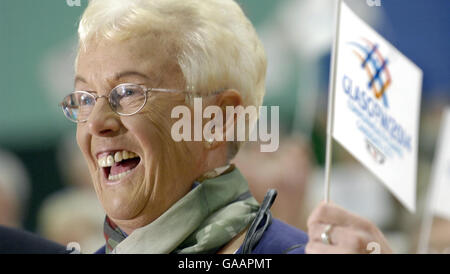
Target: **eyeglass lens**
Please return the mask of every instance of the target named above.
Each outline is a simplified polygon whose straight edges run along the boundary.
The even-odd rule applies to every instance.
[[[146,99],[146,92],[144,88],[138,85],[132,85],[129,84],[125,85],[119,85],[112,90],[109,95],[109,103],[113,111],[121,115],[130,115],[135,113],[141,109],[145,103]],[[86,121],[91,113],[96,101],[96,96],[90,93],[83,91],[76,91],[65,97],[62,104],[64,114],[72,121],[77,122]]]

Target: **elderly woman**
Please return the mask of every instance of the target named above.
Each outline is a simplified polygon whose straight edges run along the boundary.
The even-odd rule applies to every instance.
[[[309,243],[307,234],[271,217],[269,209],[276,193],[270,191],[260,206],[249,192],[247,183],[237,168],[229,163],[238,151],[240,143],[214,139],[195,141],[175,141],[170,131],[177,120],[172,118],[172,110],[179,105],[193,110],[192,98],[203,98],[203,107],[216,106],[224,110],[230,106],[261,106],[265,89],[266,58],[263,47],[253,27],[238,5],[231,0],[91,0],[82,17],[79,27],[79,48],[76,63],[75,91],[63,99],[62,105],[65,115],[77,124],[77,142],[88,164],[96,193],[107,214],[104,224],[106,243],[98,253],[298,253],[309,252],[365,252],[366,243],[374,241],[380,244],[383,251],[389,251],[382,234],[370,223],[335,206],[322,204],[312,214],[309,221]],[[228,130],[225,120],[223,125],[215,130]]]

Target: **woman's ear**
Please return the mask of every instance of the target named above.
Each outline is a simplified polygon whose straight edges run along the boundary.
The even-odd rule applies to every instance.
[[[210,137],[206,137],[206,147],[209,149],[215,149],[226,141],[230,141],[229,137],[235,138],[234,130],[235,124],[237,118],[234,113],[231,117],[227,112],[228,107],[233,109],[238,106],[242,106],[242,98],[239,92],[233,89],[228,89],[219,93],[215,98],[213,104],[214,111],[209,110],[215,114],[210,114],[207,107],[205,110],[211,118],[211,123],[207,120],[205,127],[207,131],[211,133]],[[226,136],[228,132],[230,136]]]
[[[226,107],[229,106],[235,107],[241,105],[242,105],[242,99],[241,95],[237,90],[233,89],[227,89],[218,95],[216,104],[221,108],[224,114],[226,113]]]
[[[224,122],[222,128],[223,135],[227,141],[237,141],[237,124],[236,126],[237,120],[237,114],[234,109],[239,106],[243,107],[243,102],[241,94],[237,90],[233,89],[229,89],[221,93],[217,100],[217,104],[222,110]],[[227,108],[233,109],[233,112],[227,113]]]

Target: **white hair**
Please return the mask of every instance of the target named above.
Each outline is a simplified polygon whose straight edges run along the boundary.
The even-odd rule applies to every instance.
[[[265,78],[267,63],[263,47],[251,23],[247,18],[238,4],[232,0],[91,0],[82,17],[79,26],[80,50],[86,47],[89,42],[99,40],[111,40],[118,41],[148,35],[155,35],[162,43],[170,45],[177,51],[174,56],[184,76],[186,84],[186,90],[206,94],[225,88],[235,89],[239,91],[242,97],[244,106],[251,105],[257,107],[261,106],[265,90]]]
[[[265,92],[265,81],[267,62],[264,49],[251,22],[247,18],[240,7],[234,0],[91,0],[81,19],[78,30],[80,43],[79,50],[85,49],[89,43],[97,41],[122,41],[132,38],[153,35],[162,44],[175,49],[174,57],[183,74],[186,85],[185,90],[206,95],[222,89],[235,89],[241,94],[243,106],[254,106],[258,109],[262,103]],[[228,152],[229,160],[238,152],[241,142],[232,142]],[[248,138],[249,130],[255,125],[247,122],[246,135]]]

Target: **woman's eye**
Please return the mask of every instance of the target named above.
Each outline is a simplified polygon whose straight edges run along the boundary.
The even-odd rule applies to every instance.
[[[81,103],[83,105],[91,105],[92,103],[92,98],[90,96],[85,95],[81,96],[80,104]]]
[[[125,90],[124,94],[122,95],[126,97],[127,96],[133,96],[135,93],[135,91],[131,89],[126,89],[128,90]]]

